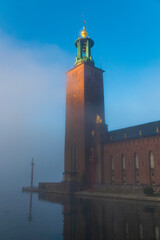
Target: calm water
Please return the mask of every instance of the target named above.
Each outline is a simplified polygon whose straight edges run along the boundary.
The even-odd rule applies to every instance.
[[[60,195],[57,196],[52,194],[37,194],[23,193],[19,191],[1,194],[0,205],[0,240],[28,240],[36,239],[41,240],[62,240],[60,239],[71,240],[77,239],[81,240],[86,239],[99,240],[103,239],[107,240],[116,239],[160,239],[160,204],[152,204],[139,202],[110,200],[102,199],[85,199],[65,197]]]

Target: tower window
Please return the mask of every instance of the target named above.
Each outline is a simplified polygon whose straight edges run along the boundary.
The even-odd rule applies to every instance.
[[[113,172],[114,170],[114,160],[112,155],[111,157],[111,168]]]
[[[125,162],[125,158],[123,154],[122,155],[122,168],[124,171],[126,166]]]
[[[135,168],[138,169],[139,169],[139,161],[137,153],[135,153],[134,156]]]
[[[149,155],[149,160],[150,168],[153,169],[154,169],[154,157],[152,152],[150,152]]]

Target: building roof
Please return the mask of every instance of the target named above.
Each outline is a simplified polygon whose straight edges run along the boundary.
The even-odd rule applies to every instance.
[[[108,131],[107,135],[106,136],[106,142],[112,142],[121,141],[138,138],[154,136],[160,134],[160,121],[154,121],[156,122],[152,122],[135,126],[130,127],[117,130],[112,131]]]

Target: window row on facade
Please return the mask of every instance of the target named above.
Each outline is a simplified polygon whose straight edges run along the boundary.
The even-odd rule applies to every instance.
[[[118,166],[116,166],[117,162],[112,154],[110,157],[110,164],[109,162],[110,168],[110,181],[112,184],[116,183],[120,183],[127,184],[126,177],[127,173],[129,174],[132,172],[134,176],[134,181],[131,182],[134,182],[136,184],[144,184],[139,180],[143,177],[140,175],[145,175],[149,180],[149,184],[155,185],[155,165],[154,156],[152,152],[150,151],[148,154],[147,165],[146,163],[147,168],[142,169],[142,167],[140,171],[140,160],[138,155],[135,151],[133,158],[134,163],[130,167],[126,167],[127,161],[124,154],[121,155],[120,165],[119,163]],[[121,180],[117,181],[116,178],[118,178],[116,175],[118,171],[120,174]],[[146,170],[147,172],[145,173],[144,171]],[[144,182],[147,183],[147,182],[148,181]]]

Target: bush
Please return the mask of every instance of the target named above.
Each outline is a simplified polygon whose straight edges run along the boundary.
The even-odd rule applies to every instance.
[[[151,186],[147,186],[146,188],[145,186],[143,190],[144,194],[149,195],[153,195],[154,193],[154,191],[152,187]]]

